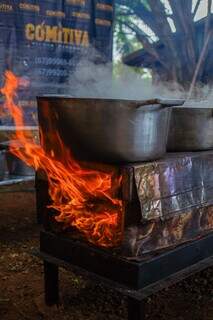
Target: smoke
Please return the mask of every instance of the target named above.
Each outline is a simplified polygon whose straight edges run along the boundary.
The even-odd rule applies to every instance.
[[[80,60],[74,73],[69,77],[67,94],[76,97],[99,98],[131,99],[136,100],[143,100],[156,98],[169,99],[185,99],[186,101],[184,105],[189,106],[195,105],[203,107],[212,107],[213,95],[211,87],[206,85],[204,86],[198,85],[194,88],[192,96],[188,100],[188,91],[184,90],[181,86],[176,83],[162,83],[154,84],[151,78],[144,77],[141,73],[139,73],[133,68],[121,65],[121,72],[116,73],[113,70],[113,64],[111,63],[100,64],[94,63],[97,54],[94,50],[89,57],[91,58],[85,57]]]
[[[100,64],[95,63],[90,59],[82,58],[79,63],[74,74],[70,76],[68,83],[69,83],[69,94],[76,97],[101,98],[129,99],[138,100],[143,100],[157,98],[177,99],[186,97],[186,93],[177,85],[171,91],[171,84],[167,85],[163,84],[153,85],[151,78],[145,78],[140,74],[136,72],[133,68],[122,65],[122,70],[119,74],[115,74],[112,63]]]
[[[31,84],[28,90],[19,93],[19,103],[24,109],[25,118],[28,125],[33,125],[37,124],[36,100],[36,96],[46,94],[57,95],[59,94],[77,97],[96,98],[108,98],[121,99],[142,100],[158,98],[163,99],[186,99],[184,106],[192,107],[213,107],[213,94],[210,86],[195,86],[192,97],[187,101],[188,93],[181,86],[175,83],[164,83],[160,82],[155,85],[150,77],[145,77],[141,72],[137,72],[136,69],[122,65],[116,66],[111,63],[107,63],[99,53],[91,48],[88,54],[88,50],[85,56],[78,60],[77,66],[74,71],[67,68],[66,71],[69,75],[66,82],[61,83],[57,78],[52,77],[53,81],[44,83],[43,77],[39,74],[37,69],[31,69],[28,62],[24,60],[24,67],[22,63],[16,63],[13,71],[16,75],[25,77],[30,80]],[[3,124],[13,124],[8,116],[4,117],[0,109],[0,122]],[[50,70],[54,71],[54,67]],[[4,78],[2,74],[2,79]]]
[[[112,63],[104,61],[104,57],[93,48],[89,48],[85,55],[78,59],[74,57],[76,65],[75,71],[66,69],[66,71],[69,75],[66,82],[60,83],[60,79],[55,78],[55,82],[53,81],[44,83],[43,76],[39,74],[37,69],[30,68],[30,63],[26,60],[15,64],[12,70],[16,75],[25,77],[30,80],[31,86],[27,93],[25,90],[22,100],[30,100],[32,95],[50,94],[55,95],[61,94],[77,97],[100,98],[130,99],[137,100],[143,100],[156,98],[177,99],[187,99],[188,93],[179,84],[170,82],[166,83],[159,82],[154,84],[151,78],[145,77],[134,68],[123,65],[120,62],[119,68],[115,67]],[[190,100],[185,103],[186,107],[198,101],[209,105],[213,99],[213,94],[211,89],[208,85],[202,87],[197,85]],[[36,107],[36,102],[34,105],[32,101],[32,109]],[[35,57],[38,52],[34,53]]]
[[[184,104],[185,107],[189,107],[198,108],[202,107],[203,108],[213,108],[213,91],[211,86],[209,85],[207,85],[203,86],[197,85],[194,90],[194,94],[191,98],[186,100]]]

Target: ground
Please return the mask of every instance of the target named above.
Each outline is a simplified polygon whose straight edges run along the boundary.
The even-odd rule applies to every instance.
[[[126,301],[117,292],[109,290],[101,285],[97,285],[88,280],[78,277],[71,273],[63,270],[60,271],[61,301],[60,307],[45,307],[43,300],[43,275],[42,264],[40,260],[32,256],[31,250],[38,247],[39,229],[41,228],[36,224],[35,203],[34,193],[28,192],[22,193],[17,192],[13,193],[0,193],[0,202],[1,206],[0,211],[0,320],[105,320],[123,320],[127,318]],[[146,310],[146,318],[152,320],[213,320],[213,269],[208,269],[166,290],[164,290],[152,297],[147,299]]]

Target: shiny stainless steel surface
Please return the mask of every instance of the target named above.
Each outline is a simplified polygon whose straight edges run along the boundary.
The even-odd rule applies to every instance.
[[[170,151],[191,151],[208,150],[213,149],[213,108],[207,107],[190,107],[172,107],[172,114],[171,118],[167,149]]]
[[[163,156],[166,151],[166,147],[170,114],[170,107],[159,104],[148,104],[154,101],[136,101],[112,99],[94,99],[63,97],[44,96],[38,98],[39,122],[44,134],[46,141],[51,141],[51,132],[48,132],[47,117],[51,121],[54,128],[58,129],[59,133],[66,145],[70,147],[75,157],[81,160],[88,160],[114,163],[125,162],[133,162],[157,159]]]

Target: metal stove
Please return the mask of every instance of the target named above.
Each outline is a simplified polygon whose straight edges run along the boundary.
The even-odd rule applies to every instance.
[[[118,167],[123,176],[121,194],[124,205],[123,234],[122,241],[118,247],[112,248],[101,248],[89,243],[77,232],[71,229],[65,230],[54,220],[55,214],[48,206],[51,202],[48,193],[48,183],[43,173],[37,173],[36,182],[38,217],[43,220],[44,228],[40,237],[40,251],[39,255],[44,261],[45,287],[46,303],[50,305],[58,302],[59,295],[58,280],[58,267],[61,266],[87,276],[94,280],[101,281],[128,296],[129,306],[129,319],[133,320],[142,319],[143,313],[143,299],[153,293],[213,264],[213,248],[212,244],[213,238],[213,175],[211,170],[213,163],[213,152],[199,152],[197,153],[170,154],[163,159],[147,163],[123,165]]]

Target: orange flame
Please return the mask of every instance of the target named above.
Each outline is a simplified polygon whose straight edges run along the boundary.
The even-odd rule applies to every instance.
[[[49,153],[33,141],[33,135],[29,136],[25,131],[17,130],[13,138],[14,140],[18,140],[19,146],[14,142],[11,142],[10,150],[28,165],[36,169],[40,169],[45,171],[48,180],[49,188],[49,194],[52,201],[51,208],[55,209],[58,213],[55,218],[59,222],[63,223],[65,228],[72,226],[78,229],[90,242],[103,247],[113,247],[120,244],[122,236],[122,201],[116,198],[115,194],[119,189],[121,185],[121,178],[114,169],[109,172],[104,172],[91,169],[86,169],[73,159],[68,148],[65,147],[58,133],[53,133],[56,145],[60,146],[60,159],[56,159],[53,149]],[[16,93],[19,86],[27,85],[21,78],[17,78],[12,72],[6,70],[5,77],[5,86],[0,91],[5,97],[5,105],[13,118],[16,127],[24,127],[23,113],[20,107],[15,103]]]

